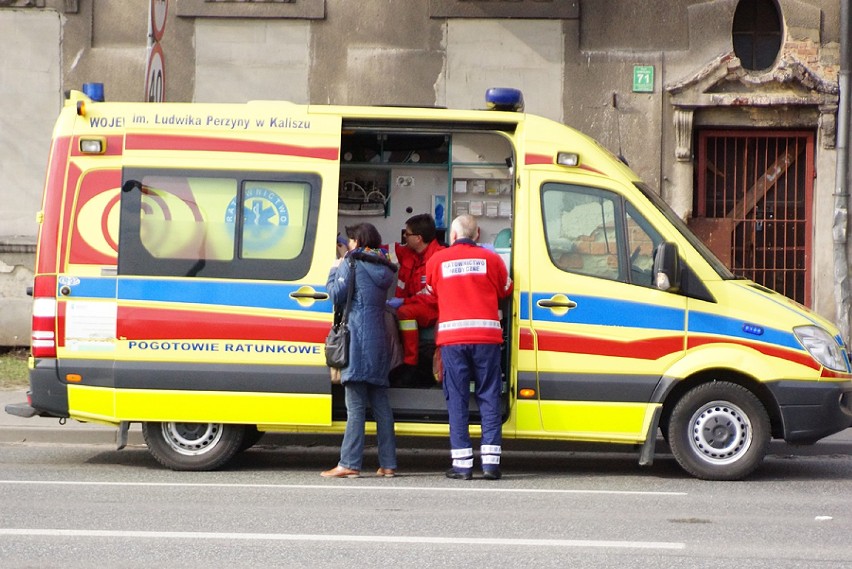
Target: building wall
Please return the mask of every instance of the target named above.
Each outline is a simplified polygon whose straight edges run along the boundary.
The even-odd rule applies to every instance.
[[[525,0],[478,2],[447,0],[303,0],[287,3],[169,0],[162,41],[166,100],[207,102],[282,99],[298,103],[435,105],[478,109],[487,86],[515,86],[524,90],[528,111],[562,121],[587,133],[621,156],[684,217],[690,216],[693,180],[691,135],[700,124],[811,127],[818,135],[813,274],[814,308],[834,320],[831,244],[831,216],[836,157],[830,100],[813,96],[800,105],[777,106],[773,97],[796,82],[780,73],[763,82],[741,83],[748,90],[746,102],[739,106],[711,104],[706,76],[722,72],[732,48],[731,23],[738,0]],[[0,123],[0,345],[27,343],[29,302],[23,291],[31,279],[33,245],[52,123],[62,103],[63,92],[91,81],[104,81],[108,100],[144,101],[149,0],[9,0],[0,7],[0,50],[24,56],[0,60],[0,90],[24,112],[3,113]],[[811,69],[824,84],[808,87],[814,92],[836,83],[839,34],[839,0],[778,0],[785,20],[785,57]],[[651,93],[632,92],[633,70],[636,65],[654,66],[654,87]],[[736,81],[722,77],[720,84],[733,85]]]
[[[57,110],[62,100],[61,36],[62,24],[60,15],[54,11],[0,10],[0,53],[5,55],[0,63],[0,97],[6,103],[4,112],[0,113],[0,345],[25,345],[29,344],[31,304],[25,289],[32,284],[35,239],[38,229],[35,213],[41,209],[41,191],[50,143],[50,135]]]
[[[244,102],[249,100],[282,99],[305,104],[310,101],[309,93],[311,25],[305,22],[285,20],[203,19],[195,23],[196,50],[194,102]]]

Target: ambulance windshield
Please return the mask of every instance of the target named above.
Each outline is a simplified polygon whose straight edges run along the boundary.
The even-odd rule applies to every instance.
[[[699,238],[690,230],[686,224],[660,196],[643,183],[638,182],[634,184],[652,203],[656,207],[660,210],[667,219],[707,261],[722,279],[735,279],[739,278],[731,272]]]

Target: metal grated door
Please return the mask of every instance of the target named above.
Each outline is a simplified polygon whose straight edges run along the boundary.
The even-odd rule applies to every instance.
[[[736,274],[750,279],[806,305],[810,304],[810,272],[813,180],[814,176],[814,133],[799,131],[732,131],[708,130],[699,132],[698,149],[698,176],[695,199],[695,210],[690,225],[695,232]]]

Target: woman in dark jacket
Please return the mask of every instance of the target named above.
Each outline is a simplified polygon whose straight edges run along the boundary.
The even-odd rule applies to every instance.
[[[362,464],[365,435],[364,431],[367,405],[371,408],[376,424],[379,463],[378,476],[393,477],[397,466],[393,415],[387,394],[390,353],[384,314],[388,288],[395,283],[396,266],[388,260],[387,255],[380,247],[382,237],[372,224],[363,223],[346,228],[349,244],[349,251],[330,272],[327,287],[336,308],[345,303],[350,279],[353,275],[351,264],[354,260],[355,287],[349,318],[350,342],[348,366],[342,370],[341,381],[344,387],[347,412],[347,420],[338,466],[320,474],[324,477],[359,477]]]

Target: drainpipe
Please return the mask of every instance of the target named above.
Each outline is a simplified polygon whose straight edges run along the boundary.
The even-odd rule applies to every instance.
[[[850,340],[850,295],[848,251],[848,216],[850,179],[849,162],[850,93],[850,61],[852,57],[852,43],[849,36],[852,25],[850,25],[850,0],[840,0],[840,70],[838,79],[839,93],[839,103],[837,121],[836,168],[834,203],[833,241],[835,288],[835,297],[837,309],[836,318],[842,337],[848,344]]]

